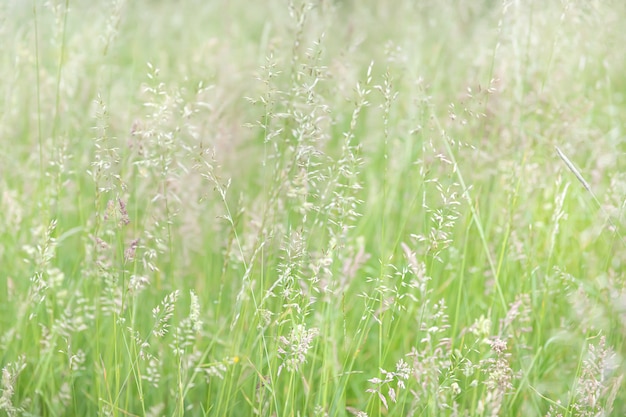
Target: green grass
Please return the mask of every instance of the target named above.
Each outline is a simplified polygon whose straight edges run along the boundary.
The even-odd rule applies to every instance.
[[[268,1],[109,1],[33,1],[0,4],[0,35],[5,53],[0,56],[0,320],[0,412],[7,415],[66,416],[589,416],[626,414],[623,383],[626,327],[625,247],[622,208],[626,197],[625,150],[624,6],[617,2],[570,2]]]

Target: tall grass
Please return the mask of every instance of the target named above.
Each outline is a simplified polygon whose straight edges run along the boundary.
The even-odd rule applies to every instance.
[[[7,415],[200,416],[594,416],[625,415],[626,293],[624,282],[624,130],[624,6],[617,2],[418,2],[284,1],[250,2],[48,1],[2,3],[0,30],[5,52],[2,56],[0,200],[0,352],[1,364],[0,410]]]

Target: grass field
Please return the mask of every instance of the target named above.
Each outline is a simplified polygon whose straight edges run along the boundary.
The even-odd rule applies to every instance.
[[[625,281],[626,121],[626,4],[619,1],[493,1],[207,0],[5,1],[0,4],[0,146],[0,416],[626,416],[626,286]]]

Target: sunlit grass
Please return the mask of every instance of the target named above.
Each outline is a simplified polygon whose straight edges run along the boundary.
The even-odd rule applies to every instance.
[[[5,2],[0,8],[0,32],[5,52],[1,58],[0,134],[3,142],[0,169],[0,346],[2,373],[0,408],[6,415],[391,416],[586,416],[626,414],[623,390],[626,295],[623,278],[624,132],[624,6],[584,2],[429,2],[271,1],[265,3],[188,1],[183,4],[149,0],[132,2]]]

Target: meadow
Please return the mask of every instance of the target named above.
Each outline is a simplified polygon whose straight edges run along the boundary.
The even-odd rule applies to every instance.
[[[626,121],[626,2],[606,0],[356,1],[352,0],[172,1],[6,0],[0,4],[0,275],[0,415],[15,416],[597,416],[626,416],[626,285],[625,281]]]

